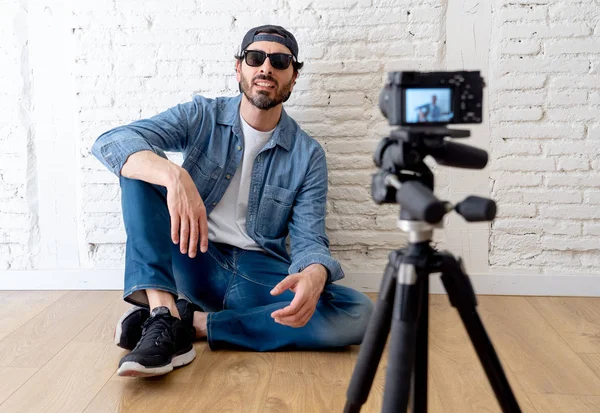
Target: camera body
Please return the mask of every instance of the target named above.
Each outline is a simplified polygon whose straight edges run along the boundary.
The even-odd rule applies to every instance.
[[[376,203],[396,203],[401,205],[400,220],[410,222],[418,221],[437,225],[451,209],[448,202],[437,199],[434,194],[434,175],[424,160],[427,156],[432,156],[439,165],[470,169],[483,169],[488,161],[487,151],[469,145],[453,142],[451,138],[464,138],[470,136],[470,130],[445,127],[449,124],[482,123],[484,80],[478,71],[436,72],[388,72],[388,79],[380,95],[379,103],[381,111],[392,126],[400,126],[390,132],[390,136],[383,139],[374,153],[373,160],[380,171],[373,175],[371,194]],[[492,200],[481,198],[472,198],[456,211],[469,221],[491,221],[495,215],[495,205]]]
[[[405,72],[389,72],[387,81],[380,95],[379,104],[382,113],[388,120],[390,125],[407,126],[438,126],[450,124],[482,123],[483,95],[484,81],[479,71],[427,72],[403,71]]]

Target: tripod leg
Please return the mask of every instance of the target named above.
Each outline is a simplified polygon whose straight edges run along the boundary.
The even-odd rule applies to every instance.
[[[429,288],[429,275],[422,276],[420,291],[420,299],[416,337],[414,376],[412,384],[412,412],[415,413],[427,412],[428,376],[428,330]]]
[[[391,253],[382,281],[378,297],[373,314],[362,341],[357,361],[347,392],[347,402],[343,413],[358,413],[368,397],[385,345],[387,337],[389,333],[393,307],[393,300],[396,287],[396,277],[398,266],[403,253],[399,250]]]
[[[470,280],[463,270],[461,261],[457,261],[451,254],[441,254],[442,262],[441,266],[442,274],[441,279],[447,292],[452,306],[457,309],[491,385],[503,412],[520,413],[521,411],[493,346],[487,334],[476,309],[477,301]]]
[[[392,321],[391,336],[385,385],[382,412],[387,413],[405,412],[407,410],[411,385],[411,381],[414,364],[414,353],[416,341],[417,317],[419,302],[419,289],[423,277],[417,277],[417,272],[414,264],[403,262],[400,266],[397,283]]]

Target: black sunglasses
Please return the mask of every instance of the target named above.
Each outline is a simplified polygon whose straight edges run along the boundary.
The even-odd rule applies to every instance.
[[[278,70],[286,70],[290,65],[293,59],[293,55],[284,53],[271,53],[269,54],[259,50],[244,50],[244,57],[247,64],[252,67],[258,67],[262,65],[268,56],[272,67]]]

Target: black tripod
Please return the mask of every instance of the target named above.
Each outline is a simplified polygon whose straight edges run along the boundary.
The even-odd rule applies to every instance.
[[[455,210],[468,221],[490,221],[495,217],[496,209],[495,203],[489,199],[471,196],[454,206],[433,196],[433,174],[422,161],[426,155],[431,155],[441,164],[465,168],[482,169],[487,163],[487,153],[482,150],[444,140],[444,136],[463,137],[469,135],[469,131],[442,129],[424,131],[408,129],[392,131],[392,138],[384,138],[375,153],[375,163],[383,170],[373,176],[372,195],[377,203],[398,203],[402,206],[398,227],[409,234],[409,243],[406,248],[392,251],[383,278],[373,316],[364,337],[355,368],[347,393],[346,413],[357,413],[366,401],[391,328],[391,337],[382,412],[387,413],[405,412],[411,399],[413,413],[427,412],[427,401],[429,274],[439,273],[451,303],[458,311],[503,412],[521,412],[495,351],[476,310],[476,297],[467,274],[462,267],[462,263],[449,253],[435,251],[430,244],[434,228],[441,228],[441,221],[446,213]]]

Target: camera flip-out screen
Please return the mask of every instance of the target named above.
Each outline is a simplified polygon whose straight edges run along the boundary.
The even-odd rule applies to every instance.
[[[452,88],[406,88],[404,91],[404,115],[403,124],[434,124],[438,123],[443,124],[450,123],[453,117],[452,104]]]
[[[484,80],[478,71],[438,72],[414,72],[389,72],[387,81],[379,96],[379,106],[382,113],[388,120],[390,125],[406,126],[424,128],[431,126],[438,128],[448,124],[469,124],[482,122]]]

